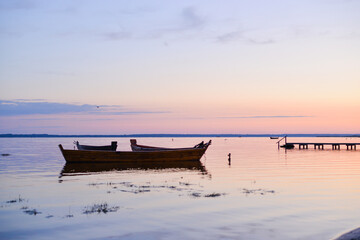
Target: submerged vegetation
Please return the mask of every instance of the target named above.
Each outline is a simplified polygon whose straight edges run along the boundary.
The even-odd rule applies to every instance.
[[[109,188],[113,191],[118,191],[126,193],[131,193],[135,194],[144,193],[148,193],[152,191],[161,191],[161,189],[165,189],[170,190],[170,194],[172,192],[176,193],[187,192],[187,194],[180,194],[179,196],[203,197],[210,198],[218,197],[226,195],[226,193],[210,193],[208,194],[204,193],[200,193],[204,190],[193,188],[197,185],[193,184],[179,181],[177,185],[168,185],[167,183],[158,185],[152,184],[148,182],[138,185],[131,182],[120,182],[116,183],[112,182],[102,183],[90,183],[87,185],[94,187],[105,186]],[[106,193],[111,193],[111,191],[107,189]],[[197,186],[201,188],[203,186]]]
[[[37,215],[42,213],[38,211],[39,210],[33,209],[28,209],[26,208],[23,212],[29,215]]]
[[[172,192],[177,193],[186,192],[186,194],[181,194],[178,196],[189,196],[194,198],[198,198],[202,197],[207,198],[216,198],[222,196],[228,195],[228,193],[218,193],[220,192],[204,193],[203,190],[203,186],[198,185],[186,182],[179,181],[177,186],[176,184],[168,185],[166,181],[165,184],[156,185],[149,182],[142,184],[137,185],[137,184],[130,182],[122,182],[90,183],[87,185],[96,187],[103,186],[110,188],[105,193],[110,193],[113,191],[120,191],[120,192],[137,194],[142,193],[148,193],[152,191],[161,191],[161,189],[165,189],[170,190],[170,194]],[[275,194],[275,190],[268,190],[260,188],[254,189],[241,188],[241,193],[247,195],[258,195]]]
[[[164,184],[155,185],[148,182],[141,184],[136,184],[131,182],[125,181],[127,182],[120,182],[90,183],[86,185],[97,188],[102,187],[107,188],[106,193],[116,192],[131,193],[135,194],[144,193],[148,193],[152,191],[158,191],[169,190],[169,193],[181,193],[177,196],[189,196],[193,198],[217,198],[223,196],[228,195],[228,193],[222,193],[216,192],[208,193],[204,193],[203,186],[186,182],[178,181],[177,184],[168,184],[166,180]],[[104,202],[102,203],[97,203],[87,206],[85,206],[81,212],[83,214],[106,214],[112,212],[116,212],[121,208],[118,206],[110,206],[108,203]],[[268,190],[259,188],[257,189],[253,189],[241,188],[240,190],[242,194],[249,195],[251,194],[256,195],[275,194],[275,190]],[[24,214],[35,216],[43,213],[35,208],[24,206],[20,208]],[[9,200],[4,203],[8,204],[13,204],[25,202],[30,201],[23,198],[19,195],[20,197]],[[72,218],[75,216],[70,211],[70,206],[69,209],[68,214],[61,218]],[[45,213],[47,219],[54,218],[55,216],[49,213]],[[1,207],[7,207],[5,205]],[[11,205],[7,205],[8,207]]]
[[[226,193],[216,193],[206,194],[202,194],[198,192],[194,192],[190,194],[191,197],[200,198],[198,197],[213,198],[218,197],[226,195]]]
[[[241,192],[247,195],[252,194],[258,194],[263,195],[267,194],[271,193],[269,194],[273,194],[276,192],[273,190],[257,189],[250,189],[242,188],[241,190],[243,191]]]
[[[91,206],[88,206],[84,208],[83,214],[88,214],[99,213],[97,214],[103,213],[105,214],[111,212],[115,212],[121,207],[117,206],[108,206],[108,204],[106,203],[103,203],[99,204],[95,204]]]
[[[25,201],[25,199],[20,197],[22,196],[20,194],[18,198],[6,201],[6,203],[15,203],[20,202],[18,203]]]

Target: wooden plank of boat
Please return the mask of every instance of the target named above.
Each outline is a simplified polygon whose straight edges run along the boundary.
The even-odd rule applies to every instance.
[[[63,148],[60,143],[59,147],[63,155],[66,162],[114,162],[121,161],[119,162],[136,161],[199,161],[207,149],[207,147],[203,148],[196,148],[180,150],[152,151],[139,152],[127,151],[122,151],[82,150],[68,150]]]
[[[130,139],[131,147],[132,151],[138,152],[147,151],[167,151],[180,150],[199,149],[205,148],[206,149],[211,144],[211,140],[207,143],[202,142],[198,144],[193,147],[185,148],[167,148],[150,146],[142,145],[137,144],[137,140],[135,139]]]
[[[78,141],[75,142],[78,150],[95,150],[112,151],[116,151],[117,146],[117,142],[112,140],[111,145],[100,146],[84,145],[80,145]]]

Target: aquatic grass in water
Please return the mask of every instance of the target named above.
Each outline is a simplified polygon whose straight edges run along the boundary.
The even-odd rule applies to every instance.
[[[223,193],[210,193],[212,194],[207,194],[203,196],[206,197],[218,197],[223,195],[227,195]]]
[[[28,210],[24,210],[23,212],[29,215],[34,215],[35,216],[39,214],[41,214],[41,212],[40,212],[35,209],[26,209]]]
[[[117,206],[113,206],[111,207],[106,203],[102,203],[100,204],[93,204],[95,205],[85,207],[83,214],[91,214],[96,213],[100,214],[102,213],[106,214],[110,212],[115,212],[121,207]]]
[[[67,215],[66,214],[65,218],[71,218],[75,216],[72,214],[71,213],[70,208],[69,206],[69,211]]]
[[[273,190],[257,189],[249,189],[244,188],[242,189],[242,193],[243,193],[247,195],[252,194],[257,194],[264,195],[269,193],[274,194],[275,194],[275,191]]]
[[[16,199],[10,200],[5,202],[8,203],[15,203],[20,202],[18,203],[25,201],[25,199],[23,198],[21,198],[20,194],[19,197]]]
[[[209,198],[213,198],[217,197],[224,196],[227,194],[225,193],[216,193],[206,194],[202,194],[198,192],[194,192],[189,195],[192,197],[198,198],[202,197]]]
[[[114,182],[102,183],[89,183],[88,185],[92,187],[96,187],[98,188],[101,186],[108,187],[112,189],[112,190],[116,190],[120,192],[132,193],[136,194],[141,193],[148,193],[152,191],[150,190],[154,190],[161,191],[161,189],[168,189],[174,191],[198,191],[189,187],[191,186],[195,186],[195,184],[188,183],[182,182],[178,182],[179,186],[173,185],[169,185],[165,180],[165,184],[155,185],[150,182],[146,182],[145,184],[137,184],[130,182],[117,182],[119,183]],[[114,191],[107,190],[106,193],[114,193]],[[198,186],[201,187],[203,186]]]

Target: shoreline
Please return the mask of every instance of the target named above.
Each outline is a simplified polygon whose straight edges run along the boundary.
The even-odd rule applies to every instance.
[[[340,236],[335,238],[334,240],[360,240],[360,227],[358,228],[357,228],[341,235]]]
[[[0,134],[0,138],[75,138],[73,137],[80,138],[105,138],[109,137],[114,138],[114,137],[119,138],[137,138],[142,137],[146,138],[155,137],[157,138],[162,137],[167,138],[165,137],[178,138],[185,138],[189,137],[193,138],[200,137],[226,137],[230,138],[243,137],[285,137],[283,136],[292,137],[337,137],[342,138],[346,137],[353,138],[360,138],[360,134],[107,134],[48,134]]]

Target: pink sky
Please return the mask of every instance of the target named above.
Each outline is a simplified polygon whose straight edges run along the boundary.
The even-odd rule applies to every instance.
[[[89,0],[86,5],[77,2],[65,0],[61,1],[43,1],[27,4],[16,1],[5,1],[0,6],[0,133],[108,134],[155,133],[360,133],[360,126],[360,40],[360,1],[261,1],[228,1],[226,5],[221,1],[195,1],[158,2],[138,0],[126,2],[100,2]]]

